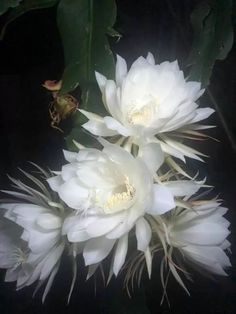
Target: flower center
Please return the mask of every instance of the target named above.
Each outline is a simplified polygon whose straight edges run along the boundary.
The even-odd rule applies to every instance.
[[[134,103],[134,104],[128,112],[127,115],[127,119],[130,124],[137,124],[141,125],[146,126],[151,122],[156,113],[158,105],[160,103],[158,99],[154,99],[153,97],[149,96],[143,103],[147,103],[141,107],[140,108],[140,104],[136,103]]]
[[[145,106],[139,110],[133,111],[129,113],[128,114],[128,122],[132,124],[137,124],[146,125],[149,120],[150,122],[151,114],[151,108],[149,106]]]
[[[25,252],[19,248],[15,248],[13,251],[12,257],[14,261],[14,264],[13,269],[17,269],[18,267],[19,266],[25,262],[27,258],[26,252]]]
[[[131,202],[135,194],[135,188],[129,183],[129,179],[127,177],[123,185],[116,188],[113,192],[113,194],[108,197],[107,200],[104,205],[104,212],[108,214],[109,214],[121,211],[129,208],[131,204]]]

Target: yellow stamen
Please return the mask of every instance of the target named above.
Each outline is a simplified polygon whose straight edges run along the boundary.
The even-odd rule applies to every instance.
[[[125,192],[115,193],[108,197],[108,198],[105,204],[104,205],[104,209],[105,213],[112,213],[117,212],[124,209],[120,205],[124,204],[130,201],[131,201],[134,196],[135,192],[135,188],[129,183],[129,179],[127,178],[126,177],[124,186]]]

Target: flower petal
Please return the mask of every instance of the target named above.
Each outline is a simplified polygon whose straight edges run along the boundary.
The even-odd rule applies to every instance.
[[[211,108],[207,107],[208,108],[200,108],[196,110],[197,115],[196,116],[191,122],[191,123],[195,123],[200,121],[206,119],[216,111]]]
[[[147,211],[148,214],[156,215],[160,215],[165,213],[169,211],[174,208],[176,207],[173,195],[170,191],[169,189],[162,185],[156,184],[154,184],[153,191],[153,202],[152,207],[148,210]]]
[[[105,87],[107,81],[106,77],[101,74],[97,72],[95,72],[95,76],[100,89],[102,93],[104,93]]]
[[[220,275],[226,276],[228,274],[223,270],[225,269],[222,268],[231,266],[230,260],[229,259],[222,249],[218,247],[212,247],[196,246],[188,245],[190,246],[186,246],[181,250],[184,252],[185,256],[189,258],[196,263],[205,268],[210,272]]]
[[[40,279],[40,280],[44,280],[45,279],[49,276],[53,269],[56,264],[60,258],[64,250],[64,243],[61,243],[60,245],[50,252],[46,259],[44,264],[41,270]]]
[[[125,261],[126,255],[127,255],[128,245],[128,234],[125,234],[124,236],[120,238],[117,244],[116,250],[114,255],[113,270],[114,274],[117,276],[119,272]]]
[[[39,215],[39,216],[36,221],[36,224],[42,228],[48,230],[58,229],[61,228],[62,223],[61,218],[53,214],[49,213],[44,213],[46,214]]]
[[[149,245],[151,238],[152,232],[150,227],[148,223],[145,219],[141,217],[138,220],[136,223],[136,232],[137,246],[138,250],[145,252],[147,249]]]
[[[151,65],[155,65],[155,60],[153,54],[150,52],[148,52],[146,59]]]
[[[75,162],[77,161],[77,157],[78,153],[72,152],[65,150],[63,150],[64,158],[65,156],[66,161],[71,162]]]
[[[127,65],[125,59],[124,59],[118,55],[117,54],[116,71],[116,82],[118,86],[121,86],[122,83],[125,76],[126,76],[127,72]]]
[[[114,136],[118,133],[112,130],[107,127],[104,120],[101,122],[93,120],[90,120],[82,125],[82,127],[91,133],[98,136],[103,136],[105,137],[110,136]]]
[[[219,245],[224,241],[229,234],[230,233],[228,229],[223,225],[216,223],[204,222],[204,218],[202,218],[203,220],[202,222],[191,226],[191,225],[185,229],[184,230],[180,230],[174,234],[175,239],[182,242],[182,243],[186,243],[198,245],[214,246]]]
[[[194,181],[182,180],[178,180],[176,181],[171,181],[164,183],[163,183],[165,187],[167,187],[171,193],[175,196],[190,196],[194,194],[201,188],[202,184],[200,184]]]
[[[58,191],[60,187],[64,182],[61,176],[59,175],[57,176],[55,176],[47,179],[47,181],[50,187],[53,191],[58,192]]]
[[[116,135],[116,132],[113,131],[106,127],[104,120],[104,118],[98,115],[84,110],[80,110],[80,112],[86,116],[86,117],[90,120],[82,125],[83,127],[84,128],[93,134],[99,136],[112,136]]]
[[[82,186],[79,182],[77,178],[71,178],[70,180],[61,185],[60,189],[59,189],[58,193],[60,197],[66,204],[72,208],[76,209],[80,209],[82,205],[82,203],[88,200],[88,190]]]
[[[105,88],[104,97],[104,103],[107,109],[110,113],[112,117],[119,121],[122,120],[122,115],[120,109],[120,88],[116,86],[115,82],[112,80],[108,80]]]
[[[149,169],[151,173],[151,174],[155,174],[156,172],[160,167],[164,161],[164,155],[160,145],[156,143],[148,143],[150,144],[143,145],[139,147],[139,155],[145,163]]]
[[[104,122],[107,128],[111,130],[116,131],[117,133],[126,137],[131,135],[131,134],[130,130],[129,130],[119,122],[113,118],[108,116],[107,116],[105,117],[104,118]]]
[[[124,218],[125,213],[123,212],[119,213],[118,213],[110,215],[104,215],[100,217],[98,216],[96,220],[87,226],[86,231],[90,237],[98,237],[103,235],[111,231],[117,226],[119,225]]]
[[[89,265],[98,263],[105,259],[110,252],[114,245],[116,240],[111,240],[104,237],[100,237],[100,238],[89,239],[84,248],[83,255],[85,261],[85,265],[88,266]]]

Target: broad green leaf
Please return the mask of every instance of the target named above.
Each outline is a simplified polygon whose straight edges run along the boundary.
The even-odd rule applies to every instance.
[[[194,39],[192,49],[188,61],[188,66],[191,66],[189,74],[190,79],[193,80],[201,81],[204,87],[208,85],[214,64],[216,60],[221,60],[225,59],[232,47],[233,41],[232,11],[232,0],[212,0],[214,1],[202,2],[196,7],[191,16],[191,20],[194,32]]]
[[[0,15],[4,14],[9,8],[13,8],[17,7],[22,0],[1,0],[0,3]]]
[[[113,25],[116,17],[116,8],[114,0],[102,0],[98,1],[92,0],[61,0],[58,6],[58,25],[61,35],[64,49],[65,63],[65,69],[63,77],[63,83],[61,93],[66,93],[71,91],[79,84],[82,90],[83,108],[87,107],[90,92],[94,88],[88,88],[95,83],[95,71],[100,72],[109,77],[113,77],[114,63],[113,56],[107,39],[106,34]]]
[[[23,1],[19,3],[18,6],[17,6],[10,11],[7,17],[4,25],[2,29],[1,28],[0,39],[3,39],[7,26],[16,19],[25,13],[32,10],[39,9],[48,8],[53,6],[57,4],[58,0],[23,0]],[[16,0],[14,1],[12,0],[12,2],[17,2]],[[0,2],[2,1],[4,0],[0,0]],[[0,3],[0,7],[1,9],[1,5]]]
[[[101,99],[101,95],[95,79],[95,71],[99,72],[109,78],[113,78],[114,74],[114,60],[113,55],[110,49],[107,34],[111,34],[111,30],[116,19],[116,7],[115,0],[61,0],[58,6],[58,10],[57,21],[63,44],[65,61],[65,68],[62,80],[62,88],[60,92],[62,94],[70,92],[79,85],[82,93],[81,98],[80,108],[86,109],[93,112],[101,113],[104,108]],[[77,128],[82,122],[82,116],[78,113],[76,118],[74,127]],[[117,34],[113,31],[113,36]],[[68,143],[71,141],[68,139]]]

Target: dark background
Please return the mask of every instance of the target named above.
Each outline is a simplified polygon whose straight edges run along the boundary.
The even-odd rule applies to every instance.
[[[51,127],[48,109],[51,98],[41,85],[46,79],[60,79],[63,71],[63,50],[56,24],[56,10],[54,8],[29,12],[10,25],[4,39],[0,44],[0,142],[1,146],[0,165],[0,188],[10,187],[5,173],[18,176],[17,166],[29,170],[30,166],[26,161],[33,161],[44,167],[48,167],[55,170],[59,168],[63,161],[62,150],[65,146],[64,135]],[[219,139],[220,143],[209,140],[200,144],[201,151],[211,156],[205,163],[189,162],[188,166],[200,171],[201,176],[208,175],[208,183],[215,185],[215,194],[224,199],[224,205],[230,208],[227,218],[231,221],[232,265],[228,278],[218,278],[214,281],[194,273],[194,283],[187,282],[192,297],[188,297],[177,283],[171,281],[169,287],[170,309],[167,304],[159,306],[162,290],[158,274],[154,275],[152,281],[146,285],[146,303],[151,313],[204,314],[219,313],[236,314],[235,232],[236,212],[236,155],[234,147],[236,136],[236,48],[235,44],[226,60],[216,63],[213,73],[210,87],[219,106],[221,115],[216,112],[210,120],[211,123],[217,125],[216,129],[209,131],[209,134]],[[181,66],[188,55],[192,40],[192,32],[189,16],[197,1],[170,1],[118,0],[118,15],[116,29],[124,35],[118,43],[111,39],[112,50],[128,60],[129,64],[140,55],[145,55],[149,51],[153,52],[159,61],[178,59]],[[13,284],[4,283],[4,272],[1,273],[0,292],[0,314],[57,313],[118,313],[146,313],[140,304],[143,298],[142,293],[137,291],[138,297],[120,309],[118,291],[122,289],[120,281],[113,283],[106,289],[99,284],[95,295],[93,283],[83,283],[83,273],[79,283],[76,287],[69,306],[65,305],[71,277],[71,266],[66,259],[45,303],[41,306],[41,296],[39,295],[32,299],[32,286],[16,293]],[[201,105],[215,107],[208,97],[204,95]],[[131,312],[132,303],[138,304],[137,308]],[[4,23],[4,16],[0,20],[0,25]],[[222,126],[226,123],[228,131]]]

